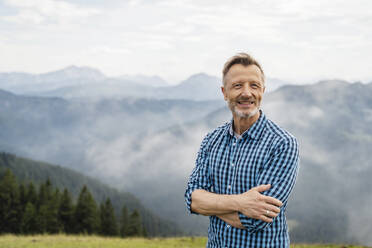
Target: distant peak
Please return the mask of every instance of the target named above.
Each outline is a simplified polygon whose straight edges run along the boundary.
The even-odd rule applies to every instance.
[[[330,87],[336,87],[349,85],[350,83],[344,80],[337,79],[334,79],[330,80],[322,80],[317,83],[319,85]]]
[[[69,65],[71,66],[68,66],[61,70],[75,70],[79,69],[79,67],[74,65]]]
[[[14,96],[15,94],[9,91],[4,90],[0,89],[0,96]]]
[[[169,83],[160,77],[156,75],[151,75],[137,74],[135,75],[123,75],[119,77],[120,79],[132,81],[143,85],[156,86],[154,87],[164,86],[168,86],[169,84]]]
[[[187,80],[199,78],[214,77],[212,76],[211,76],[203,72],[199,72],[201,73],[197,73],[190,76]]]
[[[82,66],[70,65],[58,71],[70,72],[74,72],[72,73],[79,72],[90,72],[97,73],[103,75],[103,73],[97,69],[92,67],[84,66]]]
[[[41,75],[42,76],[50,78],[51,77],[55,78],[75,79],[82,78],[94,80],[100,80],[105,78],[106,77],[102,72],[97,69],[91,67],[85,66],[81,66],[71,65],[59,70],[46,73]]]

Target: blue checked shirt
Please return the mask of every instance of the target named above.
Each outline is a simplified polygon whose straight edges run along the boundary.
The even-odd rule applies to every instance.
[[[294,186],[298,170],[299,150],[296,138],[265,117],[264,113],[260,110],[260,117],[250,128],[239,137],[234,136],[232,125],[232,121],[216,129],[205,137],[201,144],[196,161],[196,165],[188,181],[185,197],[188,213],[196,213],[191,211],[191,193],[197,189],[202,189],[219,194],[241,194],[261,184],[271,184],[271,188],[261,194],[274,197],[283,202],[279,215],[270,223],[246,217],[242,213],[238,213],[241,222],[245,229],[234,228],[216,216],[210,216],[210,223],[208,231],[208,240],[207,247],[216,248],[268,247],[289,247],[289,237],[285,214],[288,198]]]

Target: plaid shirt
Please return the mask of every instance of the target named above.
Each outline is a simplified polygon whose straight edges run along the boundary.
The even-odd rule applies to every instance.
[[[279,215],[270,223],[255,219],[249,218],[238,212],[241,223],[246,229],[241,229],[231,226],[216,216],[210,216],[210,223],[208,231],[208,240],[207,247],[216,248],[234,247],[238,248],[247,247],[273,247],[277,248],[289,247],[289,237],[285,214],[288,198],[294,186],[298,170],[298,144],[296,138],[266,118],[264,114],[260,109],[260,117],[250,128],[239,137],[235,136],[232,130],[233,120],[216,129],[205,137],[201,144],[196,161],[196,165],[189,179],[185,195],[186,204],[189,213],[197,214],[191,211],[191,194],[196,189],[202,189],[219,194],[241,194],[256,186],[263,184],[271,184],[271,188],[261,194],[272,196],[283,202]]]

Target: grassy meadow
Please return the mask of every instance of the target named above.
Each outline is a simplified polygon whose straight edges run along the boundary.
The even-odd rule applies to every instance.
[[[165,238],[153,238],[149,239],[139,238],[129,238],[125,239],[117,238],[108,238],[96,236],[63,235],[41,235],[27,236],[5,235],[0,236],[0,248],[204,248],[206,244],[207,240],[205,237],[199,237],[195,238],[191,237]],[[307,245],[293,244],[291,248],[363,248],[363,246],[335,245]]]

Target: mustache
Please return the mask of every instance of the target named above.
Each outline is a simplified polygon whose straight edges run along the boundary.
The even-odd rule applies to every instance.
[[[237,98],[236,101],[255,101],[257,100],[253,97],[247,97],[249,98],[245,97],[239,97],[241,98]]]

